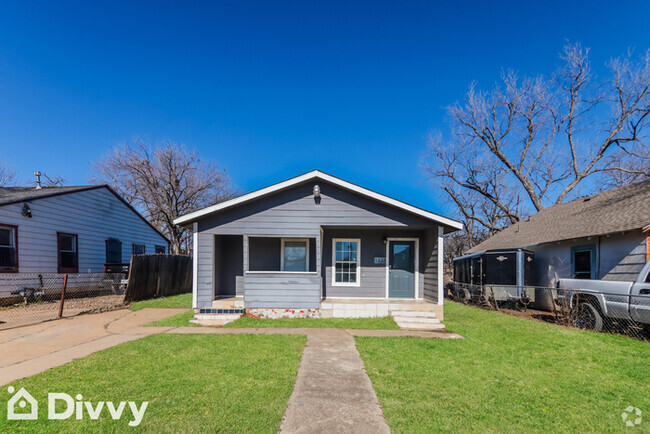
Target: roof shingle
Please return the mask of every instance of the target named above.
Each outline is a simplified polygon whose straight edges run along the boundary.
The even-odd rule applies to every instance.
[[[25,201],[48,196],[86,190],[101,187],[104,185],[84,185],[82,186],[71,186],[49,187],[42,187],[41,189],[37,189],[33,186],[29,187],[0,187],[0,205],[3,205],[21,201]]]
[[[556,241],[641,229],[650,224],[650,179],[561,204],[548,207],[491,237],[471,249],[466,253],[473,253],[491,249],[523,247]]]

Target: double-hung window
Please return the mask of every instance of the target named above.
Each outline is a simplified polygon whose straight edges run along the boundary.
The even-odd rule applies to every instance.
[[[308,271],[309,263],[309,239],[282,239],[281,254],[281,267],[282,271],[297,272],[304,272]]]
[[[58,248],[58,273],[78,273],[78,239],[77,234],[59,233],[57,234]]]
[[[115,238],[109,238],[105,240],[106,246],[106,263],[112,264],[117,263],[122,263],[122,243],[119,239]]]
[[[17,272],[18,270],[17,232],[17,227],[8,225],[0,225],[0,272]]]
[[[132,246],[132,254],[135,255],[144,255],[146,251],[146,248],[145,244],[133,243]]]
[[[360,282],[360,239],[333,239],[333,262],[334,266],[332,280],[332,286],[359,286]]]

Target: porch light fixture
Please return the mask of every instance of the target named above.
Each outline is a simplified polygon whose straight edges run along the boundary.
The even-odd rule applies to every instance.
[[[313,194],[315,198],[320,198],[321,195],[321,191],[319,186],[318,185],[314,185],[313,190]]]
[[[23,208],[22,206],[21,214],[22,216],[30,218],[32,217],[32,213],[30,208],[28,204],[26,203],[25,202]]]

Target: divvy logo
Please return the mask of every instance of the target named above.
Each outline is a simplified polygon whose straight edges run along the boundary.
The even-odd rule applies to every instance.
[[[111,401],[99,401],[95,405],[90,401],[84,401],[81,394],[76,395],[76,400],[66,393],[48,393],[48,409],[47,418],[51,420],[62,420],[69,419],[74,415],[78,421],[87,417],[92,420],[98,420],[105,407],[112,420],[119,420],[124,415],[128,415],[125,411],[127,404],[130,411],[128,426],[135,427],[141,423],[148,405],[148,401],[143,401],[139,408],[134,401],[121,401],[116,405]],[[7,390],[12,396],[7,402],[7,420],[37,420],[39,416],[39,406],[37,401],[24,387],[16,392],[14,387],[10,386]],[[57,403],[64,403],[66,407],[62,411],[57,411]]]

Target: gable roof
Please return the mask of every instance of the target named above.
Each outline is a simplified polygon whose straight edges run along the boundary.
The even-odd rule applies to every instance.
[[[105,188],[109,191],[166,241],[169,243],[169,239],[143,216],[130,204],[113,189],[109,186],[105,184],[99,184],[97,185],[71,186],[51,187],[46,186],[39,189],[32,187],[0,187],[0,206],[46,198],[67,194],[97,189]]]
[[[473,253],[493,249],[524,247],[544,243],[619,232],[642,229],[650,224],[650,179],[572,201],[548,207],[510,227],[494,235],[471,249],[466,253]]]
[[[91,189],[103,187],[103,185],[86,185],[84,186],[71,186],[49,187],[48,186],[37,189],[33,186],[29,187],[0,187],[0,205],[4,205],[13,203],[58,195],[68,193],[88,190]]]
[[[403,210],[417,215],[454,229],[462,229],[462,223],[457,221],[425,210],[354,184],[320,171],[314,170],[309,172],[275,184],[232,199],[202,209],[182,216],[174,220],[174,224],[180,225],[189,223],[197,220],[204,216],[224,210],[256,199],[279,191],[310,180],[322,180],[333,184],[344,189],[354,192],[377,201]]]

